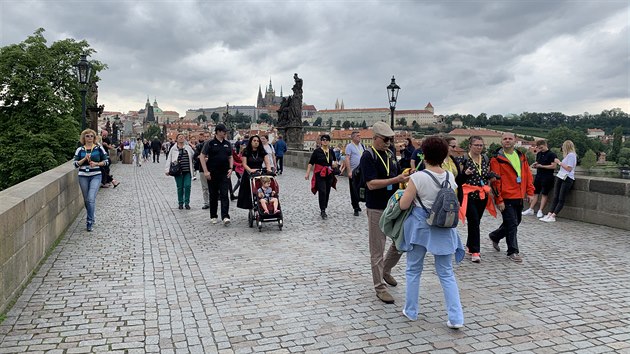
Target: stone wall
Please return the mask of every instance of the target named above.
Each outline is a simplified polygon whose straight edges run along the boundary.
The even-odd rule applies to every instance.
[[[22,286],[28,282],[30,277],[55,242],[75,219],[83,207],[83,201],[79,186],[77,172],[72,165],[71,161],[60,166],[0,192],[0,313],[4,312],[10,303],[19,293]]]
[[[573,187],[561,212],[559,217],[623,229],[630,230],[630,180],[616,179],[601,177],[577,176]],[[305,170],[312,152],[304,151],[288,151],[283,158],[285,166],[301,168]],[[550,209],[553,199],[552,192],[546,209]]]

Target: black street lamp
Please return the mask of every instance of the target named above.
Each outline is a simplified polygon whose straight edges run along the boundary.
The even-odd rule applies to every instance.
[[[400,87],[396,84],[394,76],[392,76],[391,83],[387,87],[389,103],[390,107],[391,115],[390,125],[392,130],[394,130],[394,113],[397,101],[397,98]]]
[[[87,85],[89,82],[91,74],[91,65],[86,58],[86,54],[82,54],[80,57],[80,61],[75,65],[78,81],[80,85],[80,91],[82,95],[82,131],[86,129],[86,103]]]

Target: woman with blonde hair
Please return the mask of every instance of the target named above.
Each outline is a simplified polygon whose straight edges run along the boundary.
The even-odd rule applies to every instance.
[[[561,167],[556,176],[554,192],[554,200],[550,212],[539,220],[546,222],[555,222],[557,214],[562,210],[567,196],[574,183],[575,179],[574,173],[577,162],[577,156],[575,151],[575,147],[572,141],[567,140],[561,145],[564,158],[561,162],[557,157],[554,162]]]
[[[101,167],[108,166],[109,162],[108,155],[102,147],[96,143],[97,136],[95,131],[91,129],[87,129],[81,132],[80,140],[81,146],[76,149],[73,163],[75,167],[79,169],[78,175],[79,183],[87,213],[86,222],[86,228],[88,232],[92,232],[95,219],[95,200],[102,181],[102,174]]]

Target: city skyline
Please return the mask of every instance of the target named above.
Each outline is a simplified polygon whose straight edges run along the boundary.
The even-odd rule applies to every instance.
[[[358,2],[279,2],[121,1],[101,3],[78,3],[65,0],[51,1],[4,1],[0,7],[0,46],[19,43],[41,27],[49,44],[64,38],[84,39],[98,52],[92,55],[110,68],[99,74],[99,103],[108,111],[126,112],[141,108],[147,97],[157,98],[163,110],[177,111],[182,117],[188,109],[229,105],[256,105],[259,86],[263,88],[272,80],[277,93],[282,89],[285,96],[290,95],[295,71],[304,79],[304,102],[315,106],[318,110],[333,109],[337,99],[344,101],[346,108],[388,107],[386,88],[393,74],[401,88],[397,108],[418,109],[430,102],[437,107],[436,114],[499,114],[558,111],[566,114],[595,113],[618,107],[630,112],[630,8],[627,1],[538,1],[516,2],[494,1],[440,2],[378,1]]]

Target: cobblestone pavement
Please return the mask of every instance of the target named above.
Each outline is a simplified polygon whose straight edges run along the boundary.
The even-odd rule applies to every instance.
[[[84,232],[85,216],[83,212],[32,280],[0,326],[0,353],[19,352],[76,353],[98,352],[161,353],[338,352],[374,353],[378,352],[489,353],[527,352],[534,353],[570,352],[575,353],[630,352],[630,235],[625,231],[560,219],[551,225],[527,216],[520,228],[519,241],[524,261],[521,265],[508,261],[503,252],[494,252],[485,235],[500,223],[486,214],[482,223],[482,264],[472,264],[469,259],[455,266],[467,323],[461,331],[447,329],[442,292],[433,268],[432,256],[427,258],[421,291],[419,321],[409,322],[401,313],[405,287],[404,270],[405,256],[393,271],[400,284],[391,290],[397,304],[387,305],[377,299],[371,285],[365,214],[354,217],[348,201],[347,179],[341,177],[338,191],[332,191],[328,221],[321,220],[303,170],[289,169],[279,179],[286,224],[282,232],[273,224],[265,224],[262,231],[247,226],[247,213],[231,204],[232,225],[210,225],[208,210],[201,210],[200,181],[193,181],[192,210],[177,210],[175,181],[163,174],[163,165],[147,163],[140,167],[118,164],[112,170],[122,182],[117,189],[102,189],[97,198],[97,222],[93,233]],[[462,240],[466,240],[466,227],[460,227]]]

